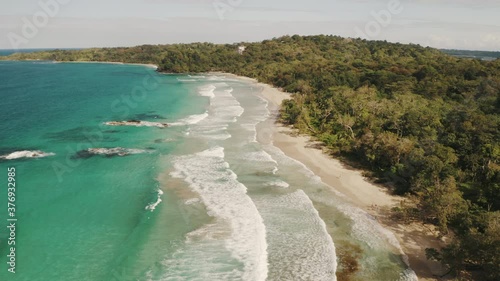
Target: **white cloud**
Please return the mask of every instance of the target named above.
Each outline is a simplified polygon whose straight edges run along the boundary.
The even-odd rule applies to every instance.
[[[129,46],[143,44],[163,44],[168,43],[206,41],[221,43],[245,41],[256,41],[287,34],[333,34],[348,37],[356,37],[355,27],[363,29],[368,22],[373,20],[371,14],[387,7],[388,0],[353,1],[341,0],[332,1],[320,0],[311,0],[311,2],[246,0],[222,21],[218,19],[215,11],[211,5],[214,0],[123,0],[123,4],[118,10],[114,1],[107,1],[95,11],[88,3],[98,0],[75,1],[70,4],[33,38],[21,48],[115,46]],[[371,39],[387,40],[395,42],[414,43],[441,48],[500,50],[500,23],[498,19],[500,1],[480,1],[458,0],[461,5],[452,5],[449,0],[434,1],[400,0],[405,5],[403,13],[393,16],[390,25],[382,29],[379,35]],[[11,48],[10,43],[6,39],[9,32],[19,33],[22,27],[21,17],[16,11],[15,15],[4,15],[0,17],[0,48]],[[31,10],[26,12],[28,17]]]

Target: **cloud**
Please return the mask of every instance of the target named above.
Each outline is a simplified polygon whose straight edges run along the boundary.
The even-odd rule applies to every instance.
[[[319,5],[320,0],[313,0],[307,3],[303,2],[280,6],[278,0],[268,7],[262,0],[245,0],[243,4],[225,15],[225,20],[220,20],[211,4],[213,0],[135,0],[139,7],[145,7],[141,13],[118,11],[111,18],[104,9],[99,16],[89,14],[85,16],[70,14],[55,18],[22,48],[61,47],[128,46],[147,44],[183,43],[205,41],[219,43],[227,43],[243,41],[257,41],[287,34],[332,34],[347,37],[356,37],[355,27],[363,29],[369,21],[373,21],[371,10],[373,6],[359,4],[364,2],[360,0],[353,6],[344,0],[339,0],[323,5]],[[405,6],[404,12],[393,17],[389,26],[382,28],[380,33],[372,39],[421,44],[441,48],[500,50],[500,24],[497,19],[496,9],[481,11],[461,8],[431,9],[423,3],[432,1],[414,1],[411,6]],[[0,19],[0,48],[11,48],[7,39],[8,32],[20,33],[22,26],[21,16],[3,15]],[[369,0],[378,3],[374,11],[378,11],[386,6],[389,0]],[[457,0],[464,5],[473,3],[467,0]],[[71,9],[81,11],[85,6],[80,5]],[[442,0],[431,3],[449,3],[449,0]],[[342,8],[337,7],[339,1],[345,4]],[[493,1],[476,1],[485,4]],[[151,14],[154,9],[155,17]]]

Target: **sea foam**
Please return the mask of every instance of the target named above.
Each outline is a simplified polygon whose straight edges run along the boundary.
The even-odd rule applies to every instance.
[[[152,213],[158,205],[162,202],[161,196],[163,195],[163,191],[160,189],[158,189],[157,192],[157,200],[154,202],[145,207],[146,210],[150,210]]]
[[[216,239],[223,239],[225,248],[230,252],[231,256],[243,264],[243,271],[239,273],[241,280],[265,280],[267,276],[267,255],[266,230],[262,219],[257,209],[248,195],[245,186],[237,181],[237,177],[224,159],[224,149],[218,146],[192,155],[179,157],[174,162],[175,171],[171,173],[171,176],[184,179],[189,185],[192,190],[198,193],[210,216],[216,218],[215,225],[207,226],[211,229],[217,229],[217,233],[228,233],[228,236],[221,235],[214,238],[213,233],[202,229],[192,234],[204,241]],[[205,237],[199,233],[205,233],[211,237]]]
[[[282,180],[274,180],[276,181],[272,181],[265,184],[267,186],[273,186],[283,188],[287,188],[291,186],[286,182]]]
[[[197,114],[189,116],[185,118],[179,120],[179,121],[172,123],[168,124],[171,126],[180,126],[191,125],[196,124],[205,119],[208,117],[208,113],[207,112],[202,114]]]
[[[233,97],[231,89],[223,89],[228,85],[225,83],[215,83],[202,86],[199,91],[200,95],[210,97],[210,101],[207,113],[207,115],[198,116],[194,117],[190,120],[180,120],[178,123],[189,121],[196,121],[196,123],[192,122],[192,130],[190,135],[193,137],[215,140],[225,140],[231,138],[231,134],[229,134],[227,130],[230,123],[234,123],[243,114],[244,110],[240,103]],[[218,90],[220,86],[223,90]]]
[[[332,239],[328,233],[325,224],[319,215],[312,202],[301,189],[291,193],[278,196],[262,196],[257,199],[256,203],[266,223],[269,243],[268,253],[269,257],[269,280],[337,280],[335,275],[337,264],[335,246]]]
[[[216,88],[217,87],[212,84],[208,85],[200,87],[198,93],[202,96],[210,97],[211,98],[215,97],[214,92]]]
[[[408,267],[401,274],[401,280],[410,281],[418,280],[414,271],[410,268],[400,244],[396,237],[392,232],[385,228],[372,216],[363,210],[351,204],[344,195],[326,184],[306,166],[301,162],[287,156],[279,148],[272,146],[266,146],[266,150],[281,164],[289,167],[296,167],[300,169],[300,173],[308,177],[311,184],[316,185],[323,185],[338,198],[342,200],[320,194],[315,194],[308,193],[308,195],[314,202],[318,202],[335,208],[352,220],[352,238],[362,241],[370,248],[376,251],[386,251],[391,250],[399,254]]]
[[[263,150],[261,150],[254,152],[250,152],[244,153],[241,157],[242,161],[244,159],[251,161],[262,162],[269,162],[273,163],[277,165],[278,164],[277,162],[270,154]]]
[[[30,151],[26,150],[24,151],[16,151],[9,154],[4,155],[0,156],[0,159],[12,160],[16,159],[25,158],[41,158],[56,155],[53,153],[49,153],[41,151]]]
[[[268,119],[270,115],[270,113],[267,107],[267,103],[264,99],[259,99],[257,104],[250,106],[245,107],[245,115],[243,119],[240,123],[240,126],[250,133],[250,137],[249,138],[250,142],[258,143],[257,125],[262,122]],[[262,130],[259,132],[260,140],[265,139],[265,142],[268,142],[267,138],[272,138],[272,136],[268,134],[271,130]]]

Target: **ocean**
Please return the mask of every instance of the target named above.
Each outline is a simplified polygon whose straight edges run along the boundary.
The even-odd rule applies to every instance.
[[[302,164],[288,157],[273,144],[271,129],[273,125],[267,102],[259,96],[261,89],[257,84],[222,75],[165,75],[145,66],[111,64],[36,62],[0,62],[0,178],[4,185],[0,190],[0,222],[8,226],[15,217],[15,274],[8,271],[12,245],[8,245],[12,232],[6,227],[0,228],[0,280],[82,281],[115,280],[336,280],[336,274],[349,271],[338,260],[348,252],[359,262],[359,268],[348,280],[416,280],[413,271],[406,265],[404,256],[394,235],[381,227],[374,218],[347,202],[343,196],[325,184]],[[15,168],[16,194],[8,194],[8,168]],[[15,195],[15,210],[8,210],[8,199]]]
[[[39,48],[35,49],[0,49],[0,56],[7,56],[16,53],[30,53],[44,51],[56,50],[53,48]],[[77,48],[60,48],[62,49],[57,49],[60,50],[80,50]]]

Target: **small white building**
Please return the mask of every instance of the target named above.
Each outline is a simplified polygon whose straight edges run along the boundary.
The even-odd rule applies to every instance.
[[[246,46],[239,46],[238,48],[238,52],[241,56],[243,54],[246,49]]]

